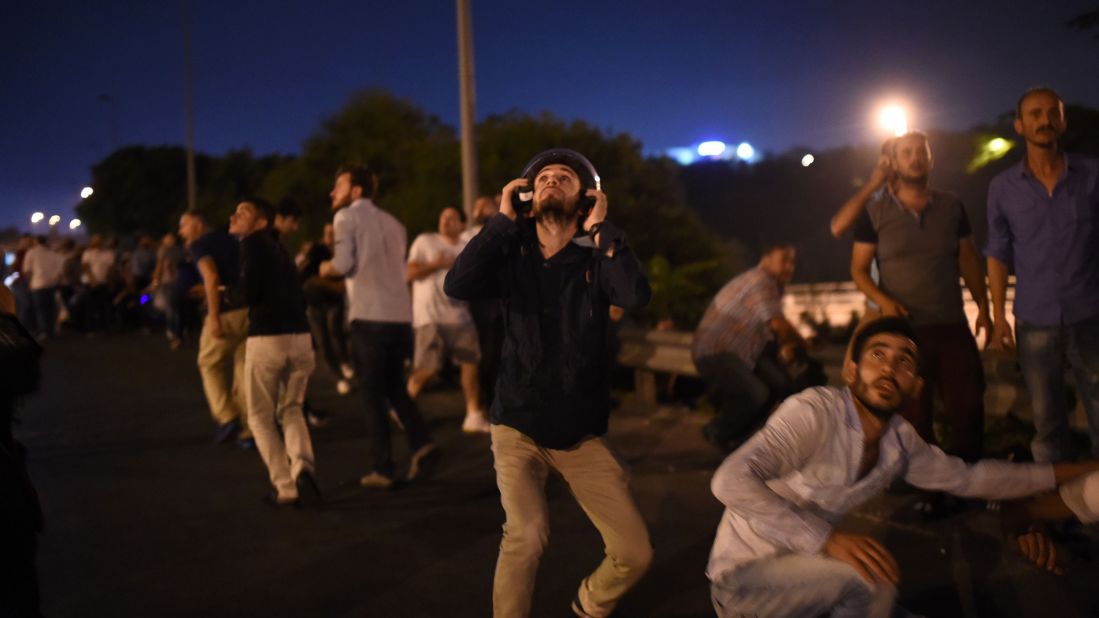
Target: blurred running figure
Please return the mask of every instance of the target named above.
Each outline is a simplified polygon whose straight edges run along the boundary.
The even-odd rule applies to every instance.
[[[448,357],[460,367],[461,383],[466,403],[466,414],[461,428],[466,433],[489,432],[490,426],[480,403],[478,390],[478,364],[480,356],[477,334],[467,303],[449,298],[443,290],[445,276],[466,243],[461,237],[464,225],[462,212],[449,206],[440,213],[437,233],[424,233],[417,237],[410,250],[406,277],[412,284],[413,326],[415,330],[415,349],[412,374],[408,381],[408,393],[414,399],[442,367]]]
[[[204,390],[213,418],[219,424],[215,434],[215,442],[229,442],[239,437],[242,446],[250,446],[251,438],[245,413],[244,378],[245,345],[248,327],[248,310],[232,301],[224,291],[236,285],[239,274],[239,243],[225,231],[210,228],[204,215],[198,211],[188,210],[180,218],[179,233],[201,277],[207,312],[199,339],[198,365]],[[227,377],[230,366],[233,372],[231,382]]]
[[[333,207],[337,212],[334,219],[335,244],[333,258],[321,264],[319,274],[325,277],[344,275],[348,293],[353,358],[370,430],[372,469],[360,479],[361,486],[379,489],[392,488],[396,479],[386,401],[391,404],[405,430],[412,454],[407,479],[416,480],[428,476],[438,459],[439,451],[432,441],[422,416],[406,390],[403,367],[412,347],[411,312],[409,291],[404,277],[407,240],[405,228],[397,219],[371,202],[375,184],[371,170],[364,166],[344,166],[338,170],[331,195]]]
[[[1093,457],[1099,457],[1099,159],[1062,152],[1057,142],[1066,130],[1063,103],[1058,93],[1044,87],[1026,92],[1017,103],[1016,131],[1026,142],[1026,158],[993,178],[988,191],[988,236],[985,250],[993,310],[992,349],[1002,350],[1016,347],[1006,316],[1006,295],[1009,267],[1015,266],[1016,293],[1013,305],[1020,367],[1030,395],[1037,431],[1030,448],[1036,461],[1058,462],[1071,458],[1064,380],[1065,359],[1074,371],[1078,396],[1087,413]]]
[[[247,412],[258,450],[268,470],[273,492],[266,500],[275,507],[301,504],[311,506],[320,502],[320,494],[313,477],[314,459],[312,444],[302,409],[308,379],[314,368],[314,355],[305,313],[305,304],[292,260],[282,245],[272,224],[275,218],[274,208],[263,200],[251,198],[240,203],[231,217],[229,231],[241,238],[240,278],[233,294],[248,308],[248,332],[245,361]]]
[[[506,519],[492,590],[495,617],[517,618],[529,615],[538,563],[550,534],[544,485],[550,470],[558,470],[604,540],[606,557],[593,573],[582,581],[571,608],[580,617],[608,617],[624,594],[645,574],[653,558],[648,531],[628,487],[629,473],[604,438],[611,406],[607,372],[607,326],[610,304],[633,310],[647,304],[652,291],[622,231],[606,220],[608,198],[600,191],[598,177],[588,159],[571,150],[555,149],[536,156],[525,168],[524,176],[505,185],[500,211],[466,247],[445,279],[445,292],[457,299],[495,298],[503,301],[505,332],[501,370],[492,409],[492,444],[497,480]],[[512,206],[512,193],[533,191],[532,217],[520,216]]]

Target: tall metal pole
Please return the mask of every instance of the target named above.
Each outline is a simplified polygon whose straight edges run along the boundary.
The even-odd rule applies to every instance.
[[[469,221],[472,217],[473,206],[478,194],[477,177],[477,164],[475,134],[475,89],[472,35],[471,0],[457,0],[457,16],[459,63],[461,142],[463,193],[463,207]]]
[[[184,95],[185,117],[186,164],[187,184],[187,201],[188,209],[196,209],[197,193],[194,151],[193,110],[193,95],[191,63],[191,46],[190,5],[189,0],[182,0],[184,48]]]

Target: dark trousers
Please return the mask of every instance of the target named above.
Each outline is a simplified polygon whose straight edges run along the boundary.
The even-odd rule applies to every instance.
[[[329,368],[337,379],[343,379],[341,365],[349,361],[347,345],[347,336],[344,326],[344,302],[342,298],[311,304],[307,308],[307,315],[313,338],[314,346],[323,356]]]
[[[719,413],[710,424],[709,433],[719,442],[726,443],[745,439],[761,424],[765,421],[772,405],[792,393],[794,382],[775,355],[772,346],[761,357],[754,368],[750,367],[737,354],[729,353],[707,356],[695,360],[696,367],[710,390],[710,397]]]
[[[88,287],[87,322],[88,331],[108,330],[112,317],[112,305],[111,290],[106,284]]]
[[[924,387],[918,399],[901,411],[903,415],[914,427],[922,438],[930,444],[936,444],[933,422],[934,398],[937,393],[941,398],[949,438],[946,450],[968,461],[975,461],[981,457],[983,449],[984,421],[983,399],[985,388],[985,380],[982,362],[976,342],[966,324],[955,325],[914,326],[920,348],[920,374],[924,381]]]
[[[480,401],[483,410],[490,410],[494,397],[496,381],[500,366],[504,333],[503,315],[498,300],[482,300],[470,302],[470,309],[477,331],[481,355],[478,372]]]
[[[412,351],[413,334],[410,324],[353,320],[351,324],[352,351],[370,434],[372,470],[392,478],[394,474],[390,429],[386,401],[392,406],[404,427],[410,450],[414,452],[431,441],[430,436],[419,410],[407,393],[404,372],[404,366]]]
[[[31,293],[39,333],[49,335],[54,335],[57,314],[57,307],[55,297],[56,287],[48,287],[30,291]]]

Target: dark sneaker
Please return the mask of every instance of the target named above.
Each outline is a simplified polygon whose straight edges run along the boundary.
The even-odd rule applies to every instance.
[[[232,420],[219,426],[216,430],[214,436],[214,443],[218,444],[231,442],[235,440],[239,434],[241,429],[239,421]]]
[[[410,463],[407,479],[410,481],[417,481],[429,478],[432,474],[441,454],[438,448],[432,443],[428,443],[416,451],[412,456]]]
[[[263,497],[263,502],[269,506],[276,509],[293,509],[298,508],[300,504],[298,498],[288,499],[280,498],[275,490],[273,489]]]
[[[312,473],[307,470],[303,470],[296,479],[296,486],[298,491],[299,501],[303,507],[315,507],[320,505],[323,500],[320,492]]]

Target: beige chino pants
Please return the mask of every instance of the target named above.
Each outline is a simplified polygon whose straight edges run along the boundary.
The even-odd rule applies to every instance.
[[[298,496],[295,480],[303,470],[314,471],[314,456],[311,440],[302,409],[308,380],[314,369],[315,363],[310,333],[247,337],[245,367],[246,383],[245,388],[249,421],[258,450],[268,470],[271,482],[281,499],[292,499]],[[281,436],[276,417],[282,425]]]
[[[608,616],[622,596],[644,575],[652,561],[652,550],[647,529],[628,487],[629,474],[603,438],[588,438],[569,450],[543,449],[521,432],[503,425],[492,425],[492,444],[497,480],[506,519],[494,580],[493,605],[495,618],[521,618],[529,615],[537,568],[549,534],[548,509],[544,487],[550,468],[555,469],[563,476],[575,498],[603,537],[606,559],[580,584],[579,597],[587,611],[594,617]]]
[[[236,419],[241,423],[241,437],[249,437],[247,419],[245,413],[244,378],[245,348],[248,326],[248,312],[246,308],[222,312],[220,318],[223,337],[218,339],[210,333],[205,320],[200,336],[197,362],[204,390],[212,416],[219,426]],[[229,373],[230,362],[232,369],[232,380]]]

